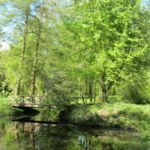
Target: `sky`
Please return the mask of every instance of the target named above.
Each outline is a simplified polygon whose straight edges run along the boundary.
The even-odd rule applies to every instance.
[[[9,44],[5,43],[7,42],[2,42],[1,40],[0,45],[0,51],[9,50],[10,48]]]

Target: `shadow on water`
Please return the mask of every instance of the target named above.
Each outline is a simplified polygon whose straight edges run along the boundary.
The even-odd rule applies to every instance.
[[[29,107],[23,107],[19,106],[21,107],[16,107],[24,112],[21,113],[22,116],[22,114],[27,115],[33,115],[31,116],[38,115],[39,114],[39,110]],[[18,115],[20,114],[15,114]]]
[[[74,125],[61,124],[39,123],[32,121],[33,122],[28,121],[28,122],[11,121],[7,118],[4,118],[0,120],[0,150],[148,150],[150,145],[150,141],[143,141],[141,137],[140,139],[139,133],[128,131],[121,130],[99,129],[95,129],[87,127],[74,126]]]

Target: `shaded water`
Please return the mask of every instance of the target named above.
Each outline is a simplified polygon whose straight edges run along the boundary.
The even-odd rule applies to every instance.
[[[150,142],[144,140],[140,137],[140,133],[133,132],[129,131],[118,130],[102,129],[96,129],[87,127],[83,127],[70,125],[64,125],[66,124],[60,125],[39,123],[21,122],[13,122],[8,118],[1,117],[0,120],[0,150],[149,150],[150,144]]]

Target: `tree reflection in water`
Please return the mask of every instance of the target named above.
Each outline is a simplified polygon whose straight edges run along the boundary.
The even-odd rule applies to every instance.
[[[44,124],[36,123],[24,123],[16,122],[8,123],[7,121],[3,124],[0,120],[0,135],[3,134],[3,136],[0,136],[0,148],[4,148],[1,150],[117,150],[115,149],[124,150],[131,149],[142,150],[146,150],[149,148],[150,144],[149,142],[144,143],[138,136],[137,133],[132,132],[105,130],[87,128],[83,128],[75,126],[59,125]]]

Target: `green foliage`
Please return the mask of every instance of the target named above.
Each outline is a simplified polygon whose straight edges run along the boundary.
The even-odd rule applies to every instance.
[[[60,110],[56,108],[54,109],[46,107],[42,109],[40,109],[40,114],[34,117],[35,121],[36,120],[42,121],[40,120],[45,121],[54,122],[58,121],[59,118],[58,117],[61,110]]]
[[[67,79],[67,75],[62,71],[63,72],[58,71],[60,72],[55,72],[53,76],[47,80],[47,82],[45,86],[47,86],[46,88],[47,90],[47,94],[52,104],[57,105],[59,107],[65,108],[66,105],[69,105],[72,99],[72,94],[70,93],[72,93],[76,90],[76,86],[74,85],[76,85],[73,81],[69,81],[69,79]]]
[[[116,92],[118,96],[117,98],[123,101],[129,102],[137,104],[148,104],[150,103],[149,92],[150,92],[149,89],[149,78],[148,80],[149,72],[148,74],[144,73],[141,72],[140,76],[138,73],[138,75],[136,74],[132,74],[132,76],[128,81],[124,82],[122,82],[122,85],[121,85],[116,88]],[[146,75],[142,75],[144,74],[145,74]],[[144,70],[142,71],[144,72]]]
[[[6,73],[5,62],[7,60],[5,60],[7,52],[3,51],[0,51],[0,95],[3,96],[8,96],[10,91],[9,84],[6,77]]]
[[[18,114],[22,114],[22,111],[19,109],[12,108],[9,103],[10,102],[8,98],[0,97],[0,115],[11,115]]]
[[[122,80],[128,81],[133,73],[140,74],[139,70],[145,69],[149,63],[149,46],[147,42],[148,35],[146,40],[144,33],[146,27],[147,30],[147,23],[143,23],[147,16],[149,19],[149,15],[144,8],[141,8],[140,5],[141,1],[129,1],[126,3],[119,1],[101,1],[91,0],[93,1],[84,2],[80,1],[75,3],[72,10],[74,14],[71,15],[70,18],[66,14],[64,21],[67,29],[72,33],[74,33],[73,36],[77,43],[77,45],[73,45],[74,49],[74,53],[76,54],[77,58],[75,58],[73,62],[77,64],[76,70],[78,70],[78,77],[82,77],[82,88],[87,96],[87,86],[92,86],[92,93],[94,96],[94,80],[100,84],[102,90],[99,94],[103,98],[105,97],[104,101],[108,101],[107,96],[111,96],[111,91],[113,86],[120,84]],[[99,83],[99,78],[102,80]],[[88,82],[90,79],[90,85]],[[75,49],[79,49],[78,51]]]
[[[149,88],[144,84],[150,79],[146,72],[149,72],[150,58],[149,60],[150,20],[149,5],[141,5],[142,0],[127,0],[126,2],[118,0],[104,1],[91,0],[89,1],[82,0],[78,1],[69,1],[67,7],[64,2],[44,1],[37,1],[31,0],[18,2],[17,1],[3,1],[3,5],[0,5],[1,18],[3,26],[8,28],[12,25],[12,32],[4,31],[7,33],[0,35],[10,43],[10,51],[6,52],[2,65],[0,62],[0,91],[1,95],[5,95],[17,93],[21,95],[45,95],[49,97],[50,101],[54,102],[63,106],[71,102],[71,98],[78,96],[89,99],[91,103],[96,101],[96,97],[99,97],[99,101],[108,102],[121,101],[121,100],[139,104],[145,104],[149,103]]]

